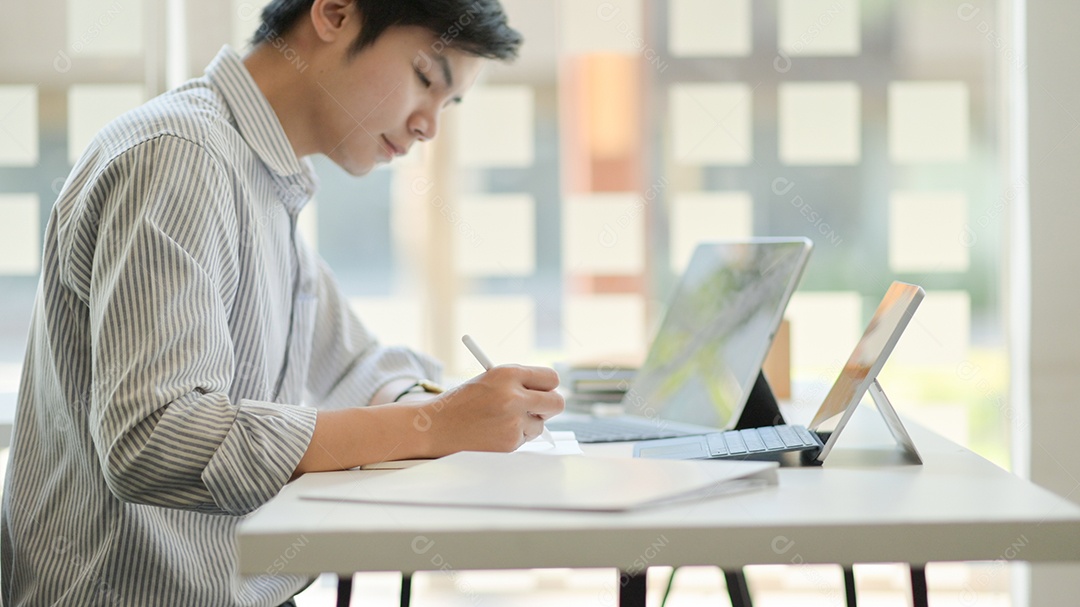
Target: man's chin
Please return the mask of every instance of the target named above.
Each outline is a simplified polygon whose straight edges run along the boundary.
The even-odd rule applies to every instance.
[[[368,175],[376,167],[364,167],[358,168],[354,170],[346,170],[350,175],[354,177],[362,177]]]
[[[357,177],[362,177],[372,172],[378,165],[370,163],[340,163],[339,161],[338,166],[352,176]]]
[[[378,158],[371,158],[362,153],[350,154],[339,148],[331,155],[327,156],[333,163],[350,175],[356,177],[361,177],[368,174],[381,165]]]

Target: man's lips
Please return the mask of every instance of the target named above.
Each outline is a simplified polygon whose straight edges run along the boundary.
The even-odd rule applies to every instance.
[[[404,150],[397,146],[392,142],[384,135],[382,138],[384,145],[391,156],[401,156],[405,154]]]

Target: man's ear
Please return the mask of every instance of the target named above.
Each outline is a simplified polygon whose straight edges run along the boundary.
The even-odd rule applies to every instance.
[[[356,34],[352,34],[353,23],[359,21],[359,16],[353,0],[314,0],[310,11],[310,15],[314,30],[319,39],[325,42],[332,42],[346,34],[351,38]]]

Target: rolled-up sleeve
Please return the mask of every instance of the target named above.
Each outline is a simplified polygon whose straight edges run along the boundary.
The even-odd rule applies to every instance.
[[[242,400],[236,416],[202,474],[202,478],[216,504],[229,513],[243,513],[251,510],[273,497],[288,479],[305,452],[313,433],[317,412],[309,408]]]
[[[435,359],[402,346],[384,346],[368,330],[349,305],[331,271],[321,259],[316,258],[319,308],[316,319],[312,358],[308,376],[308,390],[319,408],[332,409],[367,405],[378,390],[390,381],[405,378],[426,378],[439,381],[443,367]]]
[[[306,450],[314,430],[316,411],[294,405],[230,399],[229,390],[237,371],[229,317],[238,274],[236,213],[230,182],[211,156],[199,144],[167,135],[136,146],[114,161],[99,183],[104,199],[92,207],[100,210],[93,259],[69,258],[71,264],[93,264],[88,296],[93,373],[89,429],[107,485],[119,499],[136,503],[217,513],[247,514],[273,497],[288,480]]]

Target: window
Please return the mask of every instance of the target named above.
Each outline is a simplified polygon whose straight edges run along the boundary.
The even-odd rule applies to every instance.
[[[323,189],[304,215],[304,231],[334,268],[357,309],[384,338],[435,352],[457,376],[477,371],[456,340],[462,331],[474,333],[497,359],[544,363],[567,359],[640,358],[690,251],[701,240],[762,235],[806,235],[817,245],[790,311],[795,401],[813,405],[831,382],[879,297],[893,278],[922,284],[929,294],[882,379],[900,410],[1008,466],[1007,370],[1001,297],[1003,250],[1001,211],[1011,195],[1001,178],[999,56],[985,38],[995,5],[964,12],[931,0],[782,0],[778,2],[658,0],[511,2],[505,4],[528,41],[516,66],[493,66],[461,106],[449,111],[444,136],[402,163],[357,181],[318,157]],[[68,1],[51,7],[67,14],[68,27],[37,36],[13,27],[3,44],[36,51],[11,53],[0,74],[0,217],[5,219],[0,281],[6,294],[0,333],[0,389],[9,419],[39,262],[40,237],[62,181],[90,137],[113,116],[163,90],[164,46],[164,3]],[[243,49],[263,4],[235,0],[231,6],[189,1],[186,36],[189,66],[204,65],[225,39]],[[204,33],[204,23],[218,23],[215,36]],[[48,21],[42,6],[27,17]],[[701,23],[723,23],[722,31],[701,28]]]
[[[356,181],[321,157],[314,160],[323,182],[317,200],[303,213],[304,232],[333,267],[358,312],[384,339],[432,351],[459,377],[480,371],[458,342],[461,332],[471,332],[497,361],[640,359],[693,245],[702,240],[751,236],[808,235],[817,245],[790,311],[794,405],[815,409],[892,279],[916,282],[929,294],[881,378],[898,410],[1007,467],[1011,423],[1002,288],[1006,256],[1002,212],[1016,194],[998,170],[1004,163],[1002,64],[1015,59],[997,49],[994,38],[1000,1],[959,5],[930,0],[502,0],[527,43],[516,66],[493,66],[460,107],[449,111],[442,137],[403,162]],[[22,24],[66,23],[66,27],[6,27],[0,42],[6,60],[0,68],[0,375],[0,423],[10,423],[39,266],[41,239],[52,203],[87,139],[111,117],[164,90],[168,35],[184,37],[185,64],[197,75],[225,40],[242,52],[264,0],[186,0],[186,19],[166,20],[167,0],[55,0],[23,6]]]

